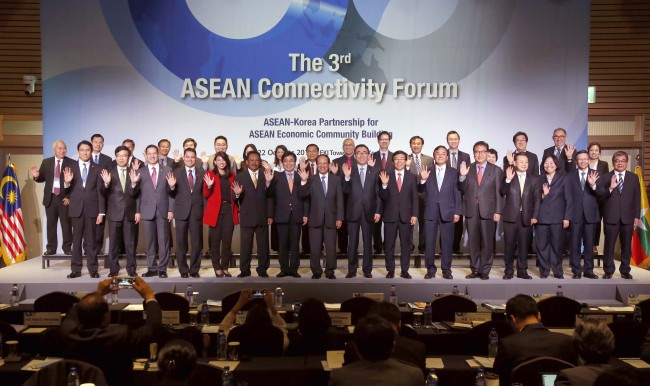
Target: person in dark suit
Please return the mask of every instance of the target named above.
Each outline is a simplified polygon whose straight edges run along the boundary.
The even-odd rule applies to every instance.
[[[368,166],[369,149],[366,145],[360,144],[354,148],[356,166],[349,167],[346,163],[341,166],[344,178],[343,187],[343,192],[347,197],[345,220],[348,224],[347,228],[349,233],[348,256],[348,272],[345,278],[352,278],[357,276],[359,235],[360,229],[363,242],[363,252],[362,269],[364,277],[372,278],[373,257],[372,252],[372,235],[373,225],[380,221],[382,209],[379,193],[378,178],[379,170]]]
[[[92,364],[100,368],[104,374],[109,385],[134,385],[133,364],[133,354],[147,350],[150,342],[155,341],[162,322],[162,311],[155,299],[153,289],[141,278],[136,276],[133,288],[144,300],[144,308],[147,316],[144,323],[135,328],[125,324],[115,325],[110,325],[110,309],[103,296],[118,290],[117,286],[113,286],[113,279],[109,278],[99,282],[96,291],[86,295],[77,304],[72,307],[61,324],[59,331],[60,335],[63,340],[62,348],[64,358],[81,360]]]
[[[245,171],[238,174],[234,181],[231,199],[238,205],[240,213],[241,240],[240,255],[240,273],[237,277],[246,277],[251,275],[250,269],[253,241],[255,237],[257,244],[258,266],[256,270],[259,277],[268,277],[269,255],[268,226],[272,224],[273,218],[272,206],[268,204],[267,189],[272,179],[272,169],[260,169],[260,154],[256,151],[252,151],[247,154],[246,163],[247,167]]]
[[[576,152],[577,169],[567,174],[568,182],[567,188],[573,199],[573,211],[571,215],[570,240],[571,249],[570,264],[574,279],[580,279],[583,274],[586,278],[595,279],[599,277],[593,273],[593,263],[594,259],[593,246],[596,224],[600,223],[601,219],[597,197],[597,187],[596,182],[598,175],[597,171],[589,169],[588,151],[584,150]],[[581,266],[581,255],[584,255],[584,266]],[[580,252],[583,246],[584,252]]]
[[[536,176],[540,176],[540,170],[538,156],[534,153],[527,150],[528,137],[526,133],[519,131],[513,135],[513,142],[515,146],[515,151],[509,150],[503,158],[503,168],[504,172],[509,166],[515,167],[514,162],[515,164],[514,157],[518,154],[523,153],[527,156],[528,162],[528,167],[526,171],[527,175]]]
[[[327,155],[323,154],[317,157],[316,161],[318,173],[310,177],[303,160],[299,173],[301,180],[301,184],[298,192],[303,199],[309,197],[309,209],[308,222],[311,254],[310,259],[310,267],[312,271],[312,279],[320,279],[323,273],[321,265],[323,243],[326,251],[326,259],[325,276],[329,279],[335,279],[336,259],[336,229],[340,228],[344,218],[344,210],[342,184],[340,177],[330,172],[330,160]]]
[[[500,168],[487,162],[487,153],[490,145],[480,140],[473,147],[475,162],[469,166],[464,163],[460,164],[459,188],[463,196],[463,213],[466,219],[470,249],[470,264],[472,272],[466,278],[480,278],[488,281],[493,260],[494,252],[493,247],[495,227],[500,220],[504,200],[500,193],[501,184],[503,179],[503,173]]]
[[[447,167],[451,167],[457,170],[464,161],[467,166],[471,163],[469,154],[459,150],[460,137],[458,132],[452,130],[448,132],[446,137],[448,146],[448,156]],[[453,254],[461,254],[461,240],[463,233],[463,226],[464,220],[462,216],[461,216],[459,221],[454,224]]]
[[[557,165],[558,161],[554,155],[549,155],[542,160],[545,173],[539,178],[536,190],[540,203],[538,212],[535,218],[535,236],[540,274],[540,278],[547,278],[552,269],[555,278],[560,279],[564,278],[562,265],[565,230],[569,227],[573,211],[573,198],[567,184],[566,174],[559,173]]]
[[[191,277],[196,278],[200,277],[199,271],[201,267],[201,254],[203,246],[203,235],[202,222],[204,210],[203,190],[202,188],[204,171],[196,165],[196,150],[192,148],[186,148],[183,157],[184,167],[179,167],[172,172],[177,183],[171,187],[171,194],[174,199],[174,215],[176,226],[176,258],[181,278]],[[189,267],[186,258],[186,254],[188,250],[188,236],[191,243],[190,262]]]
[[[73,279],[81,276],[82,260],[82,243],[87,253],[87,265],[91,278],[99,278],[96,242],[96,224],[103,222],[105,215],[105,190],[104,183],[100,175],[99,167],[92,162],[90,157],[92,145],[89,141],[85,140],[77,145],[79,160],[76,164],[64,169],[64,188],[70,201],[68,213],[71,219],[73,236],[71,272],[67,277]]]
[[[168,156],[171,148],[171,142],[167,139],[160,139],[157,144],[159,151],[159,162],[161,166],[167,166],[171,168],[174,166],[175,162],[173,158]]]
[[[308,201],[301,198],[298,193],[298,189],[300,178],[295,171],[296,161],[295,153],[288,151],[283,154],[282,161],[284,171],[275,173],[268,190],[268,194],[273,198],[274,217],[273,222],[277,225],[278,239],[278,258],[280,265],[280,271],[276,277],[290,276],[300,278],[298,271],[300,265],[299,244],[301,226],[307,224],[309,207]]]
[[[113,164],[113,161],[111,157],[102,153],[104,145],[104,137],[100,134],[92,134],[91,139],[92,149],[91,160],[94,164],[99,166],[100,170],[109,170]],[[104,243],[105,222],[96,225],[96,239],[97,255],[104,255],[103,247]],[[104,265],[106,269],[108,262],[106,259]]]
[[[454,234],[454,224],[460,220],[462,211],[461,193],[457,186],[458,178],[457,170],[447,165],[448,157],[448,150],[443,146],[437,146],[434,151],[435,163],[433,169],[423,166],[419,177],[418,190],[425,194],[424,224],[424,232],[426,236],[425,249],[425,261],[427,272],[423,278],[428,279],[434,278],[436,273],[435,258],[436,242],[438,231],[440,229],[441,259],[441,267],[443,271],[443,279],[453,279],[451,268]]]
[[[376,167],[381,171],[385,171],[390,174],[394,169],[392,161],[392,153],[389,149],[392,134],[387,131],[382,131],[378,134],[377,138],[379,146],[379,150],[373,153],[369,161],[369,165],[372,167]],[[373,235],[373,245],[375,254],[381,254],[384,247],[382,237],[382,229],[383,221],[374,224]]]
[[[108,258],[110,271],[109,277],[118,276],[120,268],[118,258],[120,245],[124,243],[126,256],[126,269],[129,276],[136,276],[135,239],[136,226],[135,221],[136,205],[136,198],[139,194],[139,184],[132,188],[132,180],[138,180],[141,176],[126,166],[131,153],[126,146],[118,146],[115,150],[116,165],[108,169],[102,170],[101,174],[107,193],[107,207],[106,211],[109,230],[109,253]]]
[[[173,162],[172,169],[181,168],[184,164],[184,154],[185,149],[192,148],[196,150],[198,145],[196,141],[192,138],[186,138],[183,142],[183,151],[182,155],[178,149],[174,149],[173,154],[174,164]],[[200,154],[201,155],[197,154],[196,163],[196,167],[203,170],[207,170],[207,163],[208,157],[205,151]],[[206,162],[203,162],[204,157]]]
[[[609,166],[607,162],[599,159],[601,152],[601,146],[598,142],[593,142],[588,145],[589,159],[589,169],[596,170],[599,176],[603,176],[605,174],[609,172]],[[594,239],[594,254],[597,254],[597,250],[600,243],[600,239],[602,228],[603,199],[599,197],[598,202],[599,200],[600,220],[596,225],[594,230],[595,234]]]
[[[343,142],[342,148],[343,150],[343,155],[333,160],[332,164],[338,166],[338,175],[342,178],[344,177],[342,167],[345,163],[350,170],[356,165],[355,154],[355,141],[351,138],[346,138]],[[348,238],[347,221],[344,221],[341,227],[337,231],[337,235],[339,254],[346,255],[348,248]],[[347,209],[348,203],[348,196],[344,191],[344,204]]]
[[[173,219],[174,199],[171,195],[171,186],[175,185],[176,181],[171,168],[159,165],[157,145],[148,145],[145,151],[147,165],[139,170],[140,177],[138,181],[132,181],[132,188],[139,184],[140,194],[137,199],[136,223],[143,222],[145,232],[147,261],[148,271],[141,276],[150,277],[157,275],[161,278],[168,278],[167,269],[169,257],[169,224]],[[156,265],[156,250],[160,259]]]
[[[640,206],[640,183],[637,175],[626,170],[629,158],[628,153],[621,151],[617,151],[612,158],[614,169],[600,178],[600,195],[604,200],[603,220],[605,231],[605,248],[603,258],[604,275],[602,279],[610,279],[615,271],[614,254],[616,239],[619,238],[621,249],[619,271],[623,279],[632,279],[630,272],[631,246],[634,227],[639,226]]]
[[[541,318],[535,301],[531,296],[519,294],[508,300],[506,304],[506,318],[518,333],[499,339],[497,353],[492,370],[499,373],[500,385],[510,385],[510,374],[513,368],[519,364],[531,359],[542,356],[548,356],[563,360],[576,365],[578,360],[571,338],[565,334],[551,332],[540,322]]]
[[[395,339],[394,348],[391,354],[391,358],[420,368],[425,376],[428,374],[425,364],[426,348],[422,342],[404,337],[400,336],[399,333],[401,326],[401,314],[398,307],[391,303],[383,301],[373,304],[368,311],[368,315],[374,315],[383,318],[389,322],[395,332]],[[361,359],[358,354],[356,345],[354,341],[350,341],[345,345],[344,360],[344,366],[357,361]]]
[[[406,163],[406,169],[410,172],[415,175],[418,182],[423,165],[430,169],[434,166],[434,160],[432,157],[422,153],[422,149],[424,144],[424,139],[419,136],[412,136],[409,142],[412,153],[409,156]],[[420,192],[418,195],[418,206],[419,210],[418,217],[418,253],[423,254],[425,250],[425,245],[424,212],[426,193]],[[416,248],[413,246],[412,251]]]
[[[506,177],[501,186],[501,192],[505,199],[502,217],[504,226],[505,250],[504,254],[505,272],[503,278],[507,280],[512,278],[514,274],[514,258],[515,248],[517,249],[516,272],[518,278],[527,279],[532,279],[527,270],[528,266],[527,262],[528,246],[532,234],[533,218],[537,217],[540,203],[536,192],[538,177],[531,173],[527,153],[521,152],[514,155],[513,166],[508,166],[506,170]]]
[[[74,161],[66,156],[67,152],[66,144],[62,140],[58,140],[53,143],[53,147],[54,156],[44,159],[38,169],[35,165],[30,167],[30,172],[35,182],[45,182],[43,198],[42,202],[46,213],[46,224],[47,240],[46,249],[42,255],[53,255],[57,253],[58,244],[57,235],[57,224],[60,220],[62,233],[62,247],[64,254],[71,255],[72,243],[72,230],[71,223],[68,213],[69,200],[66,196],[63,188],[64,182],[64,175],[62,171],[66,168],[70,168],[74,165]]]
[[[561,128],[558,128],[554,130],[552,138],[555,145],[545,149],[543,153],[542,160],[546,160],[549,155],[554,155],[557,159],[557,169],[560,174],[575,169],[575,163],[573,159],[573,154],[575,150],[574,146],[566,143],[567,134],[565,129]],[[544,175],[544,169],[543,164],[540,164],[540,175]]]
[[[394,254],[398,230],[399,231],[401,250],[400,258],[401,278],[410,279],[409,269],[412,243],[412,234],[413,226],[417,223],[418,207],[417,177],[405,169],[407,154],[402,151],[395,151],[392,156],[394,167],[394,172],[390,173],[383,171],[379,174],[382,185],[379,194],[384,204],[383,216],[385,225],[385,257],[387,273],[386,278],[393,278],[395,267]]]
[[[137,160],[140,168],[146,167],[146,163],[136,157],[134,152],[135,150],[135,142],[131,139],[124,139],[121,146],[125,146],[130,150],[131,154],[131,155],[128,161],[127,166],[132,169],[134,162],[134,160]],[[116,163],[115,159],[114,161],[113,160],[114,164]]]
[[[305,152],[306,156],[307,156],[305,169],[310,176],[317,174],[316,159],[320,153],[318,145],[312,143],[312,144],[307,145]],[[309,225],[303,225],[302,228],[301,242],[302,254],[310,254]],[[303,159],[301,156],[301,161]]]

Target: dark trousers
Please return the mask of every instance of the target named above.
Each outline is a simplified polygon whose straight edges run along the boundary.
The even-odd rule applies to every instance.
[[[140,220],[143,224],[145,235],[147,262],[148,270],[151,271],[166,272],[169,260],[169,222],[166,217],[157,214],[152,220]],[[156,253],[158,253],[158,264],[156,264]]]
[[[386,222],[384,230],[385,254],[385,261],[387,272],[394,272],[395,268],[395,248],[397,237],[397,233],[399,232],[401,251],[400,258],[400,267],[402,273],[407,273],[410,265],[411,250],[412,242],[412,231],[413,227],[408,223],[398,222]]]
[[[279,245],[277,225],[273,223],[270,228],[271,228],[271,232],[270,239],[271,250],[275,251],[279,251]]]
[[[281,272],[288,274],[292,274],[297,273],[300,265],[299,244],[301,229],[301,223],[290,222],[288,223],[277,223],[278,242],[279,252],[278,256]]]
[[[105,222],[100,223],[102,224],[97,224],[95,233],[96,247],[98,254],[103,251],[104,240],[105,226]]]
[[[614,255],[616,240],[619,237],[621,252],[620,256],[621,262],[619,268],[620,273],[630,273],[631,246],[632,238],[634,228],[633,224],[623,224],[619,222],[618,224],[604,224],[604,233],[605,239],[604,243],[603,266],[605,274],[612,274],[615,272]]]
[[[441,268],[445,274],[446,273],[451,274],[451,269],[453,246],[455,223],[451,222],[442,222],[439,218],[434,220],[425,220],[424,232],[426,236],[425,249],[425,264],[427,269],[427,273],[435,274],[437,270],[435,263],[435,259],[436,241],[438,230],[440,231],[441,257]]]
[[[241,227],[240,238],[240,267],[241,273],[250,274],[251,268],[252,251],[253,243],[253,238],[255,238],[257,246],[258,267],[255,269],[258,275],[266,273],[269,267],[269,254],[268,225],[261,225],[254,227]]]
[[[195,274],[199,272],[201,265],[201,254],[203,246],[202,218],[192,218],[192,213],[187,220],[175,220],[176,228],[176,259],[178,264],[179,272],[182,274],[186,273]],[[186,259],[186,255],[188,250],[188,233],[189,235],[189,240],[191,244],[190,261],[189,267]]]
[[[348,222],[349,240],[347,253],[348,255],[348,272],[356,274],[358,267],[358,253],[359,237],[360,229],[363,243],[363,251],[362,270],[364,274],[372,272],[373,261],[372,238],[372,233],[375,223],[368,221],[362,214],[358,221]]]
[[[73,231],[72,248],[72,255],[71,268],[72,272],[81,272],[83,264],[82,261],[82,242],[84,248],[87,252],[87,267],[89,272],[98,272],[98,267],[97,252],[95,240],[95,228],[97,217],[86,216],[83,212],[80,217],[71,218]]]
[[[217,222],[216,227],[209,227],[209,234],[211,258],[213,269],[218,270],[228,270],[233,253],[232,250],[232,240],[234,229],[234,225],[231,206],[227,204],[227,209],[221,209]]]
[[[112,274],[117,274],[120,269],[118,257],[119,257],[120,244],[124,243],[127,263],[126,267],[127,273],[132,274],[136,273],[136,262],[135,253],[136,249],[135,242],[135,232],[137,232],[137,228],[135,222],[132,220],[127,220],[126,218],[121,221],[108,221],[110,239],[109,240],[109,253],[108,257],[110,272]]]
[[[373,228],[373,247],[376,252],[381,253],[381,252],[383,248],[382,231],[382,227],[383,221],[379,221],[378,223],[374,223]]]
[[[62,231],[62,248],[64,253],[72,251],[72,229],[70,217],[68,215],[68,206],[63,205],[62,196],[55,196],[53,195],[48,206],[45,207],[47,223],[47,238],[46,251],[52,253],[52,254],[57,252],[58,245],[57,234],[57,224],[60,220]]]
[[[562,264],[564,241],[564,230],[562,224],[541,224],[537,223],[535,227],[536,244],[540,273],[542,277],[547,277],[552,269],[554,276],[563,276]]]
[[[320,277],[323,273],[321,262],[323,256],[321,248],[324,242],[326,255],[325,274],[330,275],[334,274],[336,267],[336,228],[329,228],[323,226],[323,227],[309,227],[310,247],[311,251],[310,258],[310,267],[313,274]]]
[[[453,248],[453,252],[455,253],[459,253],[461,249],[461,241],[463,233],[463,224],[464,220],[463,216],[460,216],[460,220],[458,222],[454,223],[454,231]]]
[[[488,275],[492,267],[494,254],[493,245],[494,231],[497,224],[491,219],[480,219],[478,215],[471,218],[466,217],[465,220],[468,233],[470,252],[470,266],[473,273],[478,273],[482,275]]]
[[[302,253],[307,254],[311,253],[310,252],[310,247],[309,230],[309,226],[305,225],[303,225],[301,229],[301,241]]]
[[[570,261],[569,261],[571,269],[574,274],[589,273],[593,273],[594,259],[593,247],[596,223],[590,223],[580,222],[571,222],[570,235],[571,240]],[[582,254],[584,258],[584,267],[581,266],[581,245],[584,246]]]
[[[505,251],[504,252],[505,275],[513,275],[515,271],[515,250],[517,251],[516,266],[516,271],[518,275],[523,275],[527,274],[528,265],[527,260],[528,248],[531,232],[531,227],[524,225],[522,218],[522,213],[520,210],[514,222],[503,222]]]

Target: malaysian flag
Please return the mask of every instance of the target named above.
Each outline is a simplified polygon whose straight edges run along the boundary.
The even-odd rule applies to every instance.
[[[24,261],[26,245],[20,197],[20,191],[17,177],[14,165],[9,163],[5,171],[0,184],[0,252],[7,266]]]

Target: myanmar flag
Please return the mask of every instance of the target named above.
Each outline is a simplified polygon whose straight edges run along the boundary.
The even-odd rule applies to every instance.
[[[632,255],[631,264],[638,267],[646,269],[650,268],[650,216],[648,198],[643,178],[642,170],[640,166],[636,166],[635,173],[639,179],[641,190],[641,208],[639,226],[635,227],[633,235],[632,246]]]

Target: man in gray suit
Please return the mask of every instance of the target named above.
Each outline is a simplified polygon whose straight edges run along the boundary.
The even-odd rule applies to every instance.
[[[469,279],[480,278],[484,280],[488,280],[493,261],[494,252],[493,247],[495,226],[500,221],[503,204],[503,197],[500,193],[500,188],[503,178],[503,173],[500,168],[487,162],[487,156],[489,145],[483,141],[477,141],[473,147],[475,162],[468,166],[465,162],[460,164],[459,188],[463,194],[463,213],[466,219],[470,249],[470,264],[472,273],[465,277]]]
[[[145,234],[148,271],[141,276],[148,277],[157,275],[161,278],[167,278],[167,268],[169,256],[169,224],[173,219],[174,198],[170,196],[172,187],[177,183],[170,167],[162,166],[158,163],[158,148],[154,144],[147,146],[145,153],[147,165],[139,169],[140,179],[132,182],[132,189],[139,184],[140,194],[137,199],[137,211],[135,217],[136,223],[143,222]],[[159,261],[156,266],[156,244],[158,252]]]
[[[423,167],[430,169],[433,168],[434,163],[434,159],[426,154],[422,154],[424,139],[419,136],[413,136],[410,140],[410,146],[412,153],[408,158],[406,162],[406,169],[416,176],[419,181],[419,174]],[[418,217],[418,252],[421,254],[425,252],[425,241],[424,218],[424,211],[426,196],[426,192],[419,192],[418,197],[419,210]]]

